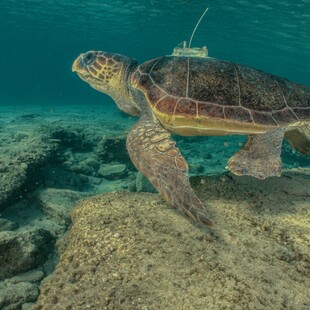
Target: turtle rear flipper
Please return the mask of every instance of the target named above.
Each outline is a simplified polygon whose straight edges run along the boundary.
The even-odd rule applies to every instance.
[[[289,142],[293,148],[297,149],[300,152],[304,154],[310,154],[310,122],[302,126],[295,128],[294,130],[288,131],[285,133],[285,137]]]
[[[267,132],[263,134],[249,135],[246,143],[244,147],[230,158],[228,162],[228,169],[233,173],[237,175],[249,175],[260,179],[264,179],[271,176],[280,176],[282,170],[281,151],[284,134],[286,128],[282,127]]]
[[[209,226],[213,226],[213,222],[209,217],[203,204],[194,193],[191,187],[188,176],[188,167],[185,160],[176,146],[170,135],[152,115],[143,115],[138,122],[132,129],[127,138],[127,148],[132,161],[138,170],[147,177],[165,200],[180,208],[187,216]]]

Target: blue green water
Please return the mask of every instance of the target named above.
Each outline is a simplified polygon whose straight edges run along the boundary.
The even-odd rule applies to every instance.
[[[244,64],[305,84],[310,84],[310,0],[286,0],[282,1],[266,0],[221,0],[213,1],[187,0],[171,1],[148,0],[138,1],[82,0],[45,0],[0,0],[0,40],[1,44],[0,57],[1,72],[0,81],[0,104],[55,105],[85,104],[107,102],[112,104],[110,99],[96,92],[80,81],[76,75],[71,73],[71,63],[79,53],[91,50],[104,50],[126,54],[137,59],[141,62],[163,54],[170,54],[175,46],[182,41],[188,40],[197,21],[205,8],[209,6],[209,11],[201,23],[193,42],[193,46],[207,45],[210,56]]]
[[[0,309],[25,309],[38,298],[41,279],[52,273],[58,261],[58,252],[53,243],[66,232],[70,222],[68,213],[78,199],[113,191],[153,191],[149,184],[141,178],[131,163],[125,148],[125,135],[136,119],[120,113],[111,98],[94,90],[71,71],[72,62],[81,53],[91,50],[101,50],[124,54],[136,59],[141,63],[155,57],[172,53],[174,47],[184,40],[188,41],[199,18],[205,9],[209,8],[194,37],[192,47],[207,46],[211,57],[247,65],[310,86],[310,0],[77,0],[0,0]],[[231,177],[225,167],[228,159],[243,146],[246,136],[225,137],[175,137],[177,144],[189,165],[191,182],[199,192],[219,225],[216,233],[190,234],[164,213],[159,216],[156,199],[150,198],[150,204],[146,204],[146,211],[156,215],[140,222],[138,200],[130,200],[121,217],[117,207],[115,215],[106,213],[107,221],[103,223],[100,216],[100,227],[111,229],[122,237],[122,227],[133,227],[134,236],[125,233],[124,249],[133,242],[141,243],[143,251],[133,245],[128,254],[129,259],[137,252],[132,285],[126,274],[124,283],[118,277],[111,282],[107,274],[86,276],[76,264],[80,281],[99,278],[98,296],[103,296],[108,303],[114,298],[119,302],[132,294],[138,297],[138,304],[143,305],[144,292],[141,297],[136,282],[148,287],[145,274],[151,274],[156,263],[166,280],[162,284],[155,272],[156,289],[148,292],[153,300],[149,309],[161,302],[162,297],[169,298],[169,305],[173,305],[176,295],[184,309],[193,301],[205,300],[206,309],[213,303],[223,309],[228,307],[250,309],[305,309],[310,303],[306,293],[309,231],[308,227],[310,155],[301,155],[284,142],[282,156],[285,176],[261,181],[244,177]],[[74,293],[59,285],[67,300],[83,297],[75,288],[82,287],[75,276],[67,281],[70,271],[66,270],[63,279],[74,286]],[[126,261],[116,259],[122,264],[108,270],[108,274],[127,268]],[[39,273],[32,274],[7,282],[12,276],[32,270]],[[24,242],[14,244],[8,251],[11,235]],[[95,242],[101,247],[115,249],[107,243]],[[52,298],[56,310],[65,308],[56,303],[58,298]],[[95,281],[90,286],[94,298]],[[33,246],[33,239],[44,240]],[[161,295],[156,294],[157,287],[163,291]],[[103,264],[110,267],[109,261],[104,259]],[[103,252],[99,251],[91,249],[89,253]],[[124,295],[118,298],[114,291]],[[170,230],[178,233],[169,235]]]

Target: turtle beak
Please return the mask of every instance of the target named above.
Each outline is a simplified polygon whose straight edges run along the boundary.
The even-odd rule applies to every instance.
[[[77,73],[83,70],[83,67],[81,66],[80,59],[83,54],[82,54],[78,56],[74,61],[72,65],[72,72],[77,72]]]

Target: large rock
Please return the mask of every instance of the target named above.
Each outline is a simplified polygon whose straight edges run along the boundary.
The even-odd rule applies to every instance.
[[[0,160],[0,210],[6,207],[12,202],[24,197],[31,190],[37,187],[41,181],[40,168],[49,160],[53,157],[59,146],[57,142],[43,135],[34,133],[28,135],[24,135],[22,139],[19,134],[15,134],[16,137],[13,140],[12,136],[6,137],[4,133],[0,133],[0,138],[2,141],[6,138],[8,141],[3,146],[0,142],[0,151],[1,155]]]
[[[87,193],[85,193],[64,189],[48,188],[37,192],[36,198],[41,210],[43,211],[45,215],[52,219],[54,223],[56,223],[66,229],[70,223],[69,214],[69,210],[72,209],[76,201],[87,196]]]
[[[156,194],[111,193],[84,200],[72,211],[73,225],[64,242],[67,246],[61,256],[60,262],[54,273],[42,288],[37,304],[32,309],[177,309],[305,309],[310,307],[308,282],[310,266],[308,237],[310,232],[309,217],[310,180],[308,176],[290,174],[279,178],[273,178],[264,182],[250,178],[234,178],[230,175],[211,178],[194,178],[193,183],[200,197],[209,201],[208,209],[218,226],[211,230],[193,223],[177,211],[167,206]],[[285,188],[289,183],[290,189],[288,193]],[[302,195],[290,195],[298,192]]]
[[[38,285],[33,283],[25,282],[21,282],[13,285],[9,283],[2,285],[0,282],[0,309],[9,310],[13,310],[22,309],[22,305],[26,303],[33,302],[38,298],[39,292]]]
[[[29,308],[31,304],[36,300],[39,294],[39,284],[44,276],[43,272],[39,270],[33,270],[28,272],[27,272],[5,280],[0,282],[0,309],[20,309],[24,310]]]
[[[44,263],[51,249],[53,239],[49,231],[42,229],[33,229],[35,230],[19,233],[21,232],[0,232],[0,280],[32,269]]]

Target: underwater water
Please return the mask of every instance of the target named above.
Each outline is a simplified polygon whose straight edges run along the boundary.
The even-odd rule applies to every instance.
[[[310,0],[304,0],[252,0],[187,0],[171,1],[45,0],[0,0],[0,209],[0,309],[88,309],[310,309],[307,280],[309,276],[310,204],[310,155],[300,153],[284,141],[282,150],[283,176],[260,180],[232,175],[226,168],[228,159],[244,145],[246,136],[198,137],[173,136],[188,164],[191,184],[198,196],[205,202],[218,228],[210,231],[199,227],[181,216],[162,202],[151,184],[133,167],[126,148],[126,136],[138,119],[120,111],[111,98],[95,90],[81,80],[71,69],[73,61],[80,54],[94,49],[128,55],[141,63],[162,55],[170,55],[177,45],[189,38],[204,9],[209,8],[194,36],[192,47],[208,46],[209,56],[249,66],[304,85],[310,85]],[[52,281],[44,287],[40,283],[56,269]],[[59,243],[69,227],[73,228],[67,240]],[[89,197],[104,194],[96,202]],[[82,200],[78,208],[69,214],[77,202]],[[97,235],[91,235],[92,227],[96,227]],[[64,259],[59,264],[59,256],[64,253]],[[88,276],[94,265],[99,267]],[[114,195],[114,191],[127,193]]]

